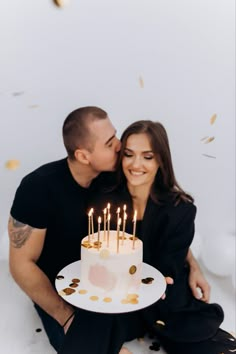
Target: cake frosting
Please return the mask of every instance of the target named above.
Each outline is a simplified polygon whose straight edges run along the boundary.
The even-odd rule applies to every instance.
[[[82,240],[81,247],[81,282],[86,290],[93,295],[102,296],[108,296],[112,297],[117,296],[126,296],[127,294],[136,292],[141,284],[142,261],[143,253],[143,242],[135,236],[135,241],[133,241],[133,236],[127,233],[121,234],[119,238],[119,243],[117,240],[117,231],[111,230],[109,233],[109,245],[107,240],[103,240],[104,231],[101,231],[98,242],[98,234],[87,236]]]

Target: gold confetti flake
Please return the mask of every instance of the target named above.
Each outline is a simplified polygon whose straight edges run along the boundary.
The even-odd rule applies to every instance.
[[[107,303],[108,303],[112,302],[112,298],[108,297],[106,297],[102,300]]]
[[[134,265],[132,265],[129,270],[129,273],[132,274],[136,273],[137,269],[138,268]]]
[[[73,283],[79,283],[80,281],[80,279],[76,278],[74,278],[70,281]]]
[[[92,248],[92,245],[86,242],[85,244],[85,242],[81,244],[82,247],[90,249],[88,248]]]
[[[216,137],[208,137],[210,138],[206,139],[205,144],[212,142],[215,138]]]
[[[93,301],[98,301],[99,297],[97,296],[90,296],[90,300]]]
[[[74,288],[78,287],[78,283],[73,283],[69,284],[69,287]]]
[[[5,166],[8,170],[17,170],[15,169],[19,168],[20,164],[20,161],[18,160],[13,159],[11,160],[6,161]]]
[[[165,326],[165,322],[161,321],[162,320],[157,320],[156,323],[157,324],[164,326]]]
[[[70,288],[66,288],[62,290],[65,294],[66,295],[70,295],[74,293],[76,291],[74,289]]]
[[[144,81],[142,77],[140,75],[139,80],[139,84],[141,88],[144,88]]]
[[[57,275],[56,278],[57,280],[61,280],[65,278],[64,277],[63,275]]]
[[[206,137],[201,138],[201,141],[203,141],[207,139],[208,137],[209,136],[204,136]]]
[[[210,119],[210,124],[213,125],[215,123],[217,116],[218,115],[214,114],[213,115]]]
[[[69,3],[69,1],[67,0],[53,0],[53,3],[58,7],[63,7]]]
[[[131,299],[130,302],[130,304],[138,304],[139,303],[138,299]]]
[[[78,293],[82,295],[87,294],[87,290],[83,289],[79,290]]]
[[[140,296],[137,294],[128,294],[126,298],[127,298],[128,301],[135,299],[136,299]]]

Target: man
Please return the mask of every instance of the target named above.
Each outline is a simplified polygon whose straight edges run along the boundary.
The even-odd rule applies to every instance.
[[[82,107],[69,114],[63,125],[63,138],[68,157],[42,166],[25,177],[18,188],[14,200],[9,221],[10,253],[10,268],[12,276],[25,293],[32,299],[41,318],[50,342],[56,350],[60,348],[65,338],[65,334],[73,321],[75,309],[57,294],[54,285],[55,277],[62,268],[80,258],[80,244],[82,237],[87,234],[87,202],[89,198],[89,193],[95,193],[95,190],[106,183],[102,172],[109,172],[114,171],[117,158],[120,148],[120,143],[116,135],[116,131],[105,111],[97,107]],[[209,287],[190,251],[187,259],[191,268],[190,286],[198,297],[197,286],[202,289],[203,301],[208,301],[209,295]],[[125,353],[125,349],[121,349],[120,353]]]

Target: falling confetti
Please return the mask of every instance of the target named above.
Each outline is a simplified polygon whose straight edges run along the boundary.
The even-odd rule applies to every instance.
[[[18,92],[13,92],[12,95],[15,96],[20,96],[24,94],[24,91],[20,91]]]
[[[5,166],[8,170],[17,170],[15,169],[19,168],[20,164],[20,161],[18,160],[13,160],[15,159],[6,161]]]
[[[32,105],[27,106],[32,109],[38,108],[40,106],[36,104],[32,104]]]
[[[216,157],[211,155],[205,154],[201,154],[204,156],[210,158],[214,158],[215,160]]]
[[[69,0],[53,0],[53,3],[58,7],[63,7],[68,4]]]
[[[139,84],[141,88],[144,88],[144,82],[142,77],[140,75],[139,80]]]
[[[207,139],[209,137],[207,136],[204,137],[200,140],[203,141]]]
[[[210,120],[210,124],[213,125],[215,123],[217,116],[215,113],[211,118]]]
[[[205,142],[205,144],[212,142],[215,138],[216,137],[209,137]]]

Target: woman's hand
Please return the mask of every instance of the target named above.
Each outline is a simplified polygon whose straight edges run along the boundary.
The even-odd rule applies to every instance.
[[[165,278],[167,285],[171,285],[175,283],[174,282],[172,278],[170,277],[165,277]],[[166,293],[164,293],[161,298],[163,301],[166,297]]]

